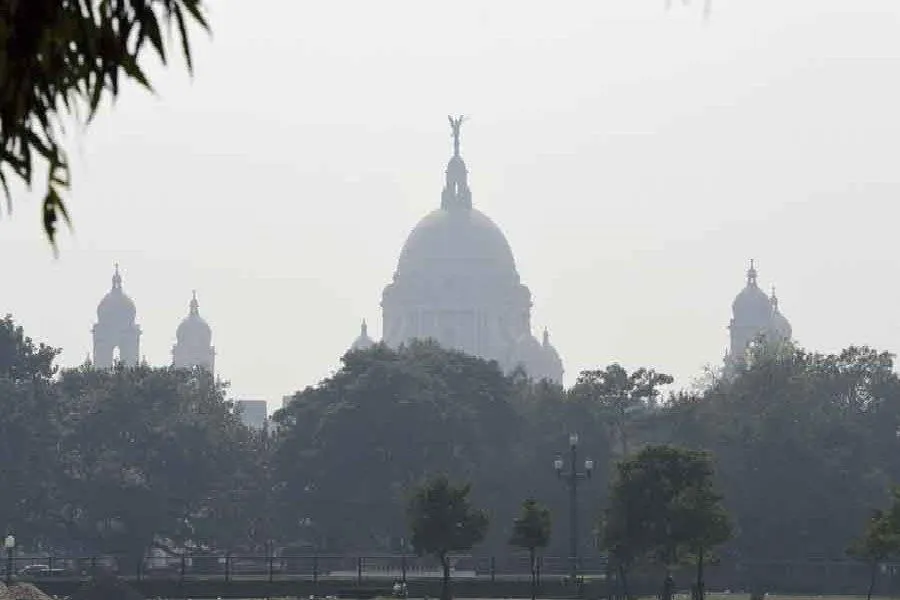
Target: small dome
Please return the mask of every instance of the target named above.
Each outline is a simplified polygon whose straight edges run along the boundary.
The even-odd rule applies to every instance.
[[[191,302],[188,316],[183,319],[176,331],[176,335],[177,343],[193,346],[207,347],[211,345],[211,328],[203,318],[199,315],[198,304],[196,297],[196,292],[194,292]]]
[[[97,308],[97,312],[98,322],[105,323],[117,323],[129,325],[134,323],[136,315],[136,308],[134,302],[122,291],[122,280],[119,270],[118,265],[116,265],[113,277],[111,290],[106,294],[100,302]]]
[[[757,285],[757,272],[752,261],[747,274],[747,283],[745,287],[736,297],[732,304],[733,314],[736,320],[744,322],[767,323],[771,317],[772,307],[769,297]]]
[[[550,343],[548,330],[544,328],[542,346],[546,357],[548,368],[548,372],[563,372],[563,366],[561,358],[554,346]]]
[[[369,337],[367,329],[367,324],[365,320],[363,320],[361,326],[359,336],[354,341],[350,349],[353,350],[365,350],[374,346],[374,341]]]
[[[790,340],[792,337],[792,328],[789,321],[787,319],[780,311],[778,305],[778,300],[773,288],[771,299],[772,313],[772,328],[777,337],[783,340]]]

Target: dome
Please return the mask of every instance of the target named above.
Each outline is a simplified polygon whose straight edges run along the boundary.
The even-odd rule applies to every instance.
[[[772,328],[777,336],[784,340],[790,340],[792,337],[792,328],[789,321],[787,319],[780,311],[778,305],[778,300],[773,288],[771,299],[772,311]]]
[[[110,322],[126,324],[133,324],[136,316],[136,308],[134,302],[122,291],[122,280],[117,264],[113,275],[111,290],[105,295],[98,305],[97,312],[98,321],[102,323]]]
[[[177,344],[197,345],[196,346],[206,347],[211,345],[211,328],[199,314],[197,298],[195,292],[190,304],[190,308],[188,316],[183,319],[176,331]]]
[[[354,341],[350,349],[353,350],[365,350],[374,346],[374,341],[369,336],[367,330],[367,324],[365,320],[363,320],[361,326],[359,336]]]
[[[512,251],[502,231],[491,219],[476,209],[465,207],[436,208],[421,220],[409,235],[402,249],[394,279],[408,274],[437,273],[461,270],[470,274],[474,271],[490,272],[491,276],[509,278],[519,282]]]
[[[542,346],[548,362],[548,368],[557,369],[562,373],[563,367],[561,358],[555,347],[550,343],[549,336],[549,332],[545,328],[543,334]]]
[[[751,266],[747,273],[747,283],[745,287],[736,297],[732,305],[733,313],[736,320],[764,323],[769,321],[772,311],[772,306],[769,297],[757,286],[757,273],[751,260]]]

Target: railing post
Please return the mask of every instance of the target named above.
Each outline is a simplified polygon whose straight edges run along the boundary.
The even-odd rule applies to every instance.
[[[361,556],[357,558],[357,583],[360,584],[362,583],[363,557],[361,557]]]
[[[407,567],[406,556],[404,553],[401,557],[401,579],[404,584],[407,582]]]
[[[316,583],[318,582],[318,556],[314,554],[313,561],[313,582]]]
[[[490,579],[493,584],[496,580],[496,568],[495,557],[491,555],[490,560]]]
[[[270,583],[273,581],[274,563],[274,557],[271,552],[269,552],[268,561],[268,579]]]
[[[186,558],[184,554],[182,553],[181,557],[180,566],[180,583],[183,583],[185,579],[186,562]]]
[[[230,580],[231,554],[232,553],[228,552],[225,558],[225,582],[229,582]]]

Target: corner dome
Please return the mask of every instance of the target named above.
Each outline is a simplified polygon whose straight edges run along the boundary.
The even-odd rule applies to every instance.
[[[359,335],[352,344],[350,349],[351,351],[358,350],[365,350],[372,347],[375,343],[368,334],[366,321],[363,319],[361,326]]]
[[[792,328],[789,321],[779,310],[778,299],[773,289],[772,295],[770,300],[772,307],[772,327],[776,335],[782,339],[789,340],[792,338]]]
[[[769,297],[759,287],[757,283],[757,273],[752,260],[750,267],[747,273],[747,283],[744,289],[737,295],[732,304],[732,307],[734,316],[761,322],[768,322],[771,316],[772,310],[772,306]]]
[[[508,242],[499,227],[488,217],[476,209],[464,207],[437,208],[421,219],[409,235],[401,251],[395,278],[410,273],[444,272],[455,267],[469,271],[488,270],[498,276],[505,275],[518,280],[514,258]]]
[[[199,315],[198,303],[196,297],[195,292],[190,304],[190,308],[188,316],[183,319],[176,330],[177,344],[195,345],[203,347],[210,346],[212,336],[211,329],[207,322]]]
[[[112,280],[112,286],[110,290],[102,299],[98,305],[97,310],[98,322],[105,323],[114,322],[129,325],[134,323],[136,315],[136,308],[134,303],[130,297],[125,294],[122,288],[122,280],[117,264]]]

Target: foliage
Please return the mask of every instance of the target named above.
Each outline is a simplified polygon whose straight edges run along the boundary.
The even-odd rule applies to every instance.
[[[528,498],[523,502],[520,516],[515,519],[510,544],[532,552],[537,548],[546,547],[549,542],[551,533],[551,518],[550,511],[532,498]]]
[[[723,380],[701,396],[679,396],[660,418],[660,438],[670,443],[708,450],[714,457],[730,513],[735,517],[737,535],[726,551],[730,557],[766,557],[771,560],[812,559],[840,559],[873,505],[879,505],[891,482],[900,480],[897,431],[900,424],[900,385],[889,354],[862,347],[852,347],[834,355],[822,355],[795,348],[789,352],[773,353],[759,349],[747,367],[731,378]]]
[[[37,160],[42,161],[48,169],[47,191],[43,203],[43,228],[53,244],[59,219],[69,220],[61,194],[69,183],[69,163],[60,141],[60,117],[77,111],[80,106],[86,106],[88,117],[93,117],[105,96],[118,97],[121,81],[131,80],[150,90],[151,85],[140,63],[150,47],[164,64],[169,56],[169,46],[164,37],[164,29],[177,30],[177,40],[190,69],[191,63],[188,29],[192,22],[206,27],[202,0],[4,0],[0,12],[0,179],[7,196],[8,210],[11,204],[9,181],[10,172],[29,186],[34,182]]]
[[[721,496],[714,491],[712,462],[706,453],[667,446],[648,446],[635,456],[620,463],[610,491],[610,498],[603,522],[602,544],[621,565],[629,566],[637,560],[646,558],[667,566],[676,564],[691,554],[702,556],[705,551],[726,541],[731,534],[727,516],[721,504]],[[698,565],[698,586],[702,594],[702,561]]]
[[[203,370],[119,366],[111,371],[96,371],[88,368],[65,372],[60,382],[61,391],[73,404],[72,422],[60,448],[66,474],[65,483],[71,503],[60,515],[69,532],[93,551],[120,555],[136,565],[152,544],[211,543],[216,537],[204,535],[200,523],[216,516],[210,513],[211,500],[231,490],[233,468],[240,463],[241,441],[246,432],[224,398],[224,387]]]
[[[551,529],[551,515],[549,510],[532,498],[528,498],[523,502],[520,516],[515,519],[510,544],[529,551],[532,591],[532,598],[536,598],[536,577],[537,573],[536,554],[536,549],[546,547],[550,541]]]
[[[472,507],[468,498],[470,491],[470,484],[453,485],[446,476],[440,475],[421,484],[414,491],[408,506],[408,513],[412,546],[420,554],[429,554],[440,560],[443,569],[442,590],[442,599],[447,600],[449,596],[449,580],[450,574],[449,553],[467,551],[484,539],[488,525],[488,518],[485,512]]]
[[[51,510],[58,495],[58,483],[56,457],[57,444],[66,420],[66,405],[58,396],[50,379],[56,371],[54,361],[59,351],[42,344],[36,345],[8,315],[0,323],[0,463],[3,467],[0,471],[0,513],[8,530],[16,532],[22,539],[45,543],[52,536],[45,514]]]
[[[870,564],[870,584],[866,598],[871,599],[875,587],[879,564],[900,554],[900,487],[894,486],[892,493],[893,500],[892,505],[887,511],[876,509],[866,523],[862,536],[855,541],[848,550],[848,555]]]
[[[405,533],[404,501],[410,488],[433,471],[474,482],[481,498],[498,507],[503,500],[514,473],[509,473],[518,418],[513,405],[511,381],[492,363],[426,343],[416,342],[396,351],[380,345],[364,352],[352,352],[345,356],[343,368],[332,377],[296,395],[288,407],[276,414],[279,431],[273,469],[280,486],[280,505],[284,508],[281,532],[307,538],[306,543],[335,550],[396,550]]]
[[[673,383],[674,379],[669,374],[659,373],[652,369],[640,368],[631,373],[616,363],[601,370],[591,370],[582,372],[572,390],[573,395],[587,398],[596,405],[604,422],[610,431],[610,437],[619,440],[621,456],[627,456],[630,452],[630,426],[639,415],[657,407],[661,386]]]

